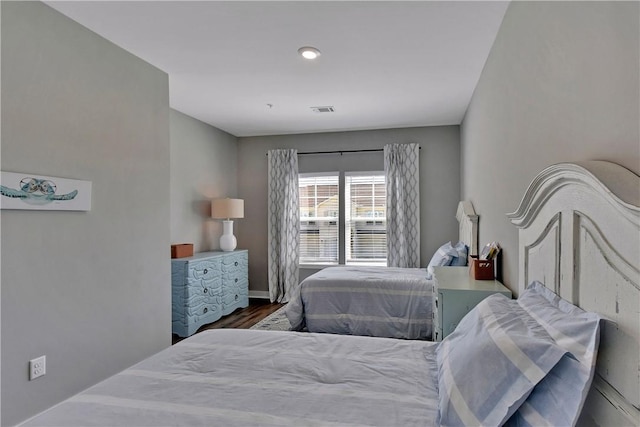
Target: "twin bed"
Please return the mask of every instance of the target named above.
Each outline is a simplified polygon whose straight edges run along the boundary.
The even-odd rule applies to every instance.
[[[294,291],[286,307],[285,312],[291,324],[292,330],[305,330],[312,332],[411,339],[431,339],[433,314],[432,305],[432,280],[426,268],[404,268],[357,266],[327,267],[304,279]],[[459,239],[469,250],[470,254],[477,254],[477,229],[478,217],[469,201],[459,202],[456,216],[459,223]],[[466,248],[462,259],[466,263]]]
[[[495,295],[484,300],[462,320],[455,332],[440,343],[424,341],[325,334],[245,330],[218,330],[201,332],[112,377],[25,422],[25,426],[60,425],[68,426],[253,425],[403,425],[571,425],[640,425],[640,284],[640,177],[619,166],[602,161],[583,164],[562,164],[546,169],[532,182],[517,211],[508,217],[519,229],[520,272],[518,301]]]

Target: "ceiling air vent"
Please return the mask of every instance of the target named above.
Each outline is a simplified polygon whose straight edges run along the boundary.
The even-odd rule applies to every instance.
[[[331,113],[335,111],[335,110],[333,106],[318,106],[316,107],[310,107],[314,113]]]

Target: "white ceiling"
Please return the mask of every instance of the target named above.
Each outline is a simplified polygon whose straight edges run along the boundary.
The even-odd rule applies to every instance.
[[[48,1],[49,5],[121,47],[169,74],[171,107],[236,136],[247,136],[457,124],[461,122],[509,2],[499,1],[140,1]],[[315,61],[305,60],[297,54],[298,48],[309,45],[318,48],[323,54]],[[314,113],[312,106],[335,106],[334,113]]]

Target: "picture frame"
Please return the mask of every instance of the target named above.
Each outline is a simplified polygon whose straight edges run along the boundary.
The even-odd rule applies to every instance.
[[[0,176],[0,209],[37,210],[91,211],[92,182],[88,181],[24,173],[9,172],[1,171]]]

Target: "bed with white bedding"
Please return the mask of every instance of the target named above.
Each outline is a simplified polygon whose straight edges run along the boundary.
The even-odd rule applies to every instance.
[[[327,267],[305,279],[295,290],[285,310],[293,330],[300,330],[306,327],[308,331],[352,335],[416,339],[425,339],[431,337],[432,317],[432,281],[428,279],[426,269],[354,266]]]
[[[26,421],[23,426],[153,426],[352,425],[389,426],[518,425],[584,425],[623,426],[640,424],[639,393],[640,232],[640,177],[615,165],[607,164],[604,182],[594,172],[599,166],[562,165],[543,171],[530,187],[519,209],[509,217],[520,229],[520,260],[528,286],[521,283],[517,301],[496,294],[479,303],[441,343],[326,334],[244,330],[217,330],[201,332]]]
[[[72,398],[24,425],[85,426],[89,425],[112,426],[246,426],[253,425],[300,426],[326,425],[345,426],[435,425],[438,405],[436,381],[435,345],[426,342],[307,334],[289,332],[221,329],[205,331],[195,335]]]
[[[340,334],[413,339],[430,339],[432,332],[432,278],[427,268],[402,268],[371,266],[337,266],[325,268],[304,279],[294,290],[285,309],[292,330]],[[450,254],[448,262],[460,258],[465,266],[469,247],[472,255],[477,253],[477,226],[478,218],[470,201],[459,202],[456,216],[459,222],[459,235],[462,248],[449,246],[447,250]],[[444,245],[436,253],[434,259],[445,261]]]
[[[374,426],[501,425],[513,418],[514,423],[528,416],[517,411],[523,400],[551,374],[561,378],[584,368],[584,375],[566,386],[552,382],[546,386],[577,397],[569,411],[567,403],[553,407],[543,400],[530,402],[534,411],[553,409],[552,423],[577,418],[582,396],[590,380],[592,361],[596,351],[599,317],[592,313],[577,312],[558,322],[560,311],[544,297],[544,285],[528,289],[529,303],[521,304],[502,295],[494,295],[484,300],[461,321],[459,327],[441,343],[415,340],[274,331],[238,330],[211,330],[195,335],[65,401],[39,416],[25,422],[23,426],[207,426],[300,425]],[[544,318],[555,321],[554,330],[562,331],[562,345],[545,331]],[[582,362],[571,364],[573,357],[563,346],[589,348],[583,353],[574,352]],[[536,321],[526,312],[535,306],[543,319]]]

